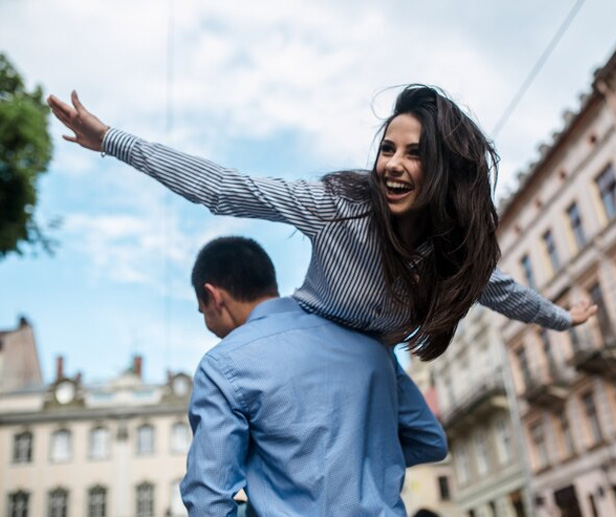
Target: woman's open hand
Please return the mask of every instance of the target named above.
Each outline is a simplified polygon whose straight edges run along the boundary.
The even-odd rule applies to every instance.
[[[67,127],[74,132],[74,136],[66,135],[62,135],[65,140],[76,143],[85,148],[97,151],[102,151],[103,138],[109,127],[103,123],[95,116],[84,108],[79,99],[77,94],[74,90],[71,95],[72,106],[63,102],[53,95],[49,96],[47,101],[54,115]]]

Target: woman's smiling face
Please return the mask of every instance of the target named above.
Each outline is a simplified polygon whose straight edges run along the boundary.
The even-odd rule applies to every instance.
[[[413,116],[409,114],[401,114],[394,118],[388,126],[380,147],[375,169],[384,195],[392,215],[397,218],[410,213],[412,207],[421,190],[423,175],[421,164],[419,158],[419,144],[422,128],[421,123]]]

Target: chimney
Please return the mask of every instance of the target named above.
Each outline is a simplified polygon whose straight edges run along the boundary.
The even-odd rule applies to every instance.
[[[63,365],[63,356],[57,356],[56,361],[56,381],[58,381],[63,378],[64,378]]]
[[[143,360],[142,356],[138,355],[139,356],[134,356],[133,361],[133,374],[135,374],[140,380],[142,376],[142,366]]]

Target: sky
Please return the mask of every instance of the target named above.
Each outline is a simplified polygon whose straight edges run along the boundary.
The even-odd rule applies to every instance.
[[[66,101],[75,88],[85,106],[107,124],[255,175],[314,179],[331,170],[370,167],[374,154],[374,134],[391,107],[398,86],[414,82],[441,86],[489,134],[575,4],[582,7],[494,142],[501,157],[497,198],[516,190],[516,174],[538,158],[537,147],[563,126],[562,112],[579,109],[579,95],[589,90],[595,68],[602,66],[616,49],[615,0],[520,0],[511,3],[488,0],[383,0],[376,2],[341,0],[279,0],[207,2],[196,0],[0,0],[0,52],[6,53],[32,89],[36,84]],[[82,371],[86,383],[102,382],[127,369],[134,354],[144,355],[144,377],[149,382],[163,381],[167,371],[193,373],[202,355],[218,341],[204,327],[188,278],[197,251],[208,240],[221,235],[243,235],[257,239],[274,259],[283,296],[301,285],[309,259],[310,243],[291,227],[280,224],[212,216],[206,209],[169,193],[153,180],[110,157],[103,157],[62,140],[63,125],[49,119],[55,151],[48,172],[40,178],[36,218],[43,225],[59,217],[61,226],[49,234],[60,243],[52,256],[11,255],[0,262],[0,331],[15,328],[22,314],[33,324],[45,382],[53,381],[55,357],[63,355],[68,376]]]

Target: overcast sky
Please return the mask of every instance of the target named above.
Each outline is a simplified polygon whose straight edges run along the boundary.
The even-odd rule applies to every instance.
[[[279,0],[206,2],[195,0],[0,0],[0,51],[6,52],[31,87],[40,83],[46,92],[67,99],[72,89],[78,90],[83,103],[105,122],[151,140],[167,143],[254,175],[315,178],[332,169],[369,167],[373,154],[373,137],[382,117],[388,114],[395,91],[387,87],[415,82],[438,85],[464,106],[489,134],[533,66],[575,4],[573,0],[519,0],[515,2],[434,0],[324,1]],[[63,226],[52,235],[61,242],[54,257],[12,257],[0,262],[0,330],[14,328],[23,313],[34,325],[46,382],[52,381],[54,356],[64,355],[67,374],[83,371],[87,383],[109,378],[129,366],[132,354],[144,354],[146,379],[160,381],[167,370],[193,372],[200,357],[217,340],[205,330],[187,279],[197,250],[209,238],[230,233],[251,236],[264,244],[277,266],[282,294],[291,294],[302,282],[309,256],[309,244],[289,226],[211,216],[205,209],[169,194],[149,178],[114,160],[61,141],[62,126],[53,120],[54,159],[40,184],[39,222],[61,217]],[[585,0],[570,27],[495,141],[502,159],[498,195],[515,188],[515,174],[537,158],[537,146],[562,126],[562,111],[579,107],[579,94],[589,89],[594,69],[602,65],[616,49],[615,0]]]

